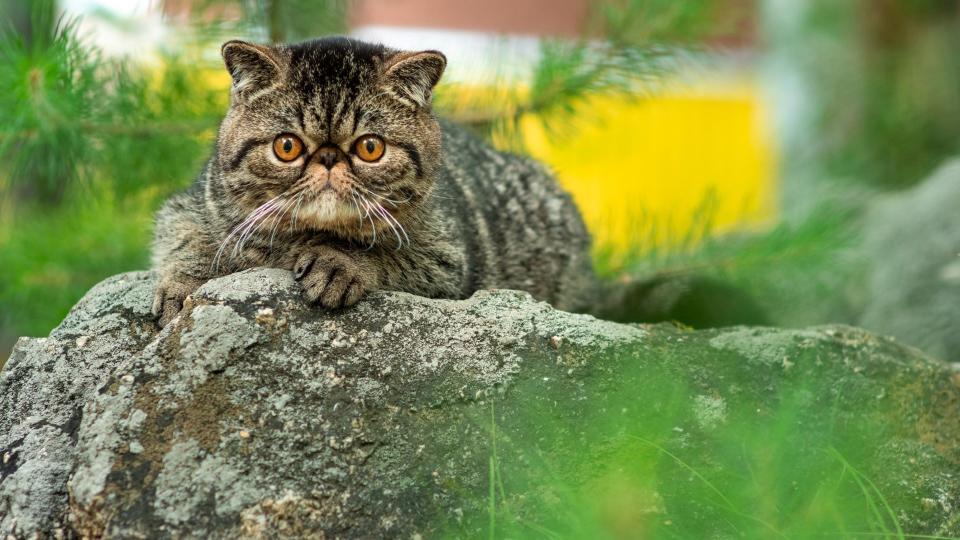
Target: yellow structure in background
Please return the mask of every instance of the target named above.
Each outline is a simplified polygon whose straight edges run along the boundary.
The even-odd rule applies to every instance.
[[[699,238],[703,232],[720,233],[743,228],[758,228],[775,220],[778,214],[775,163],[775,146],[769,126],[770,121],[757,84],[704,84],[700,88],[667,90],[655,97],[630,101],[607,97],[593,97],[580,110],[584,112],[567,135],[552,139],[536,118],[525,119],[522,125],[524,141],[533,156],[551,165],[560,180],[576,200],[595,239],[595,249],[616,253],[674,247]]]

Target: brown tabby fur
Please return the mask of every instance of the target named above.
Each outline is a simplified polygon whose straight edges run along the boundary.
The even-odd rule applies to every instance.
[[[205,281],[250,267],[267,266],[292,269],[307,299],[328,308],[348,307],[370,290],[387,289],[440,298],[464,299],[480,288],[523,289],[563,310],[583,310],[595,289],[589,254],[589,236],[573,202],[541,165],[528,159],[498,152],[454,124],[438,121],[430,110],[431,92],[445,68],[446,58],[436,51],[403,52],[344,38],[327,38],[294,45],[269,47],[231,41],[221,49],[233,82],[230,108],[221,125],[214,154],[192,188],[169,199],[158,213],[152,261],[160,276],[153,309],[164,326],[182,309],[183,300]],[[274,155],[273,140],[281,133],[295,134],[305,143],[306,154],[288,164]],[[358,137],[374,133],[387,142],[384,156],[371,164],[356,157],[352,146]],[[336,149],[337,161],[330,169],[318,159],[320,147]]]

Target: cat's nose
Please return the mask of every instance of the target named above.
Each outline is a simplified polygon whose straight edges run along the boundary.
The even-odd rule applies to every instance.
[[[339,159],[339,154],[335,148],[327,147],[323,147],[318,149],[316,158],[322,165],[328,169],[332,169]]]

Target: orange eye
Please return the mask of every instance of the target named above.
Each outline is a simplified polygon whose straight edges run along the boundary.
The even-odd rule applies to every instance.
[[[303,142],[297,136],[290,134],[281,134],[274,139],[273,148],[276,157],[282,161],[287,162],[292,161],[297,158],[302,154],[304,147]]]
[[[366,135],[361,137],[355,142],[354,147],[356,155],[365,161],[372,162],[381,158],[385,151],[385,143],[381,138],[375,135]]]

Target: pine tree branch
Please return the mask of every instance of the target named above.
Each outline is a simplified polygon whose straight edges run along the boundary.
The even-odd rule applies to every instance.
[[[140,125],[103,123],[86,121],[78,121],[70,122],[69,126],[76,131],[94,135],[111,136],[148,137],[158,135],[195,134],[215,126],[220,119],[218,115],[204,118],[187,120],[163,121],[153,121]],[[29,129],[16,132],[0,132],[0,142],[34,140],[41,136],[42,132],[36,129]]]

